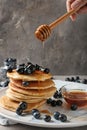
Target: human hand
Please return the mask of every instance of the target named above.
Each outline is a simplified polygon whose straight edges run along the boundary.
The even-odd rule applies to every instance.
[[[66,3],[67,10],[68,12],[72,9],[74,9],[80,6],[85,2],[86,4],[81,8],[74,14],[70,16],[73,22],[74,20],[75,22],[77,14],[87,13],[87,0],[67,0]]]

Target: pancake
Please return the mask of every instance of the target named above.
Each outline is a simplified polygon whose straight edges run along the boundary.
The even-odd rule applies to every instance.
[[[24,101],[28,103],[37,103],[41,101],[43,100],[39,98],[35,98],[29,99],[31,98],[27,99],[21,98],[15,97],[15,96],[11,94],[7,94],[6,96],[10,98],[12,100],[18,101],[19,102]]]
[[[44,81],[48,79],[51,79],[52,77],[53,76],[49,73],[47,74],[41,71],[36,71],[33,73],[29,75],[20,74],[17,72],[16,71],[16,70],[11,71],[13,72],[7,72],[7,77],[15,79],[19,80],[17,79],[21,80],[30,81]]]
[[[18,107],[20,102],[19,102],[12,100],[6,96],[4,96],[0,98],[0,106],[8,110],[12,111],[16,111],[16,110]],[[37,103],[28,103],[27,109],[23,111],[25,112],[29,112],[33,109],[35,109],[43,105],[46,101],[47,100],[43,100]]]
[[[56,88],[54,86],[43,90],[37,90],[29,89],[31,90],[26,90],[22,88],[20,88],[11,83],[9,83],[9,88],[12,90],[16,91],[16,92],[28,95],[37,96],[47,95],[48,93],[53,95],[56,90]]]
[[[53,95],[48,93],[47,95],[37,96],[39,95],[36,96],[28,95],[20,93],[10,89],[7,89],[6,94],[7,96],[13,99],[12,97],[26,100],[30,99],[28,100],[33,99],[47,99],[51,97]],[[16,99],[15,98],[15,100],[16,100]]]
[[[9,98],[10,95],[12,95],[17,98],[20,98],[25,100],[30,99],[47,99],[51,97],[52,95],[53,94],[41,95],[42,96],[37,95],[35,96],[23,94],[15,91],[11,89],[8,89],[6,92],[6,96],[7,94]]]
[[[12,78],[10,78],[10,82],[16,86],[24,89],[44,89],[49,88],[53,86],[55,86],[54,82],[50,79],[43,81],[30,81],[28,86],[26,86],[26,87],[22,85],[22,80],[16,80]]]

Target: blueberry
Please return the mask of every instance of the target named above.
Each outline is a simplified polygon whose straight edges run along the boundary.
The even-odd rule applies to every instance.
[[[28,75],[32,73],[32,71],[30,70],[31,69],[26,67],[24,70],[24,74]]]
[[[4,66],[11,66],[11,68],[16,69],[16,59],[14,58],[15,59],[11,58],[7,58],[4,62]]]
[[[59,90],[58,95],[59,98],[62,98],[62,95],[61,90]]]
[[[24,68],[18,68],[17,71],[19,74],[24,74]]]
[[[37,111],[33,113],[34,118],[39,119],[40,117],[41,116],[39,111]]]
[[[60,114],[59,119],[61,122],[66,122],[67,120],[67,116],[64,114]]]
[[[7,58],[6,60],[5,58],[4,65],[8,66],[13,60],[12,58]]]
[[[76,104],[72,104],[71,106],[71,110],[74,110],[72,111],[77,110],[77,105]]]
[[[27,65],[26,66],[32,65],[32,63],[31,62],[27,62]]]
[[[35,65],[31,64],[30,66],[29,64],[29,67],[32,72],[33,73],[36,69]]]
[[[9,83],[9,80],[4,81],[1,85],[3,86],[1,87],[7,87]]]
[[[32,115],[36,112],[40,112],[39,111],[38,109],[32,109],[31,113]]]
[[[24,74],[24,66],[22,65],[18,65],[16,71],[20,74]]]
[[[35,65],[31,64],[26,67],[31,70],[33,73],[36,69]]]
[[[80,77],[78,76],[76,76],[76,80],[80,80]]]
[[[25,66],[25,64],[23,63],[19,65],[20,68],[24,68]]]
[[[51,71],[47,68],[45,68],[44,71],[45,73],[49,73]]]
[[[87,79],[83,79],[82,83],[85,84],[87,84]]]
[[[48,100],[47,98],[47,104],[51,104],[52,100],[50,97]]]
[[[71,81],[74,82],[75,82],[75,81],[74,77],[71,77]]]
[[[51,105],[53,107],[57,106],[56,105],[56,101],[54,100],[52,100]]]
[[[6,72],[12,72],[13,68],[10,66],[8,66],[6,70],[8,71]]]
[[[53,115],[56,120],[59,120],[60,113],[58,112],[54,112],[54,115]]]
[[[24,102],[20,102],[19,107],[20,108],[23,110],[25,110],[27,107],[27,103],[23,101]]]
[[[24,73],[28,75],[29,74],[33,73],[36,69],[35,65],[31,64],[30,64],[26,66],[24,70]]]
[[[54,98],[58,98],[59,97],[58,92],[59,91],[56,91],[53,96]]]
[[[23,111],[19,106],[16,110],[16,112],[18,115],[22,115]]]
[[[35,67],[36,67],[36,70],[40,70],[41,68],[37,63]]]
[[[57,106],[61,106],[63,102],[61,100],[57,100],[56,103]]]
[[[45,115],[44,120],[44,121],[49,122],[51,121],[51,116],[49,115]]]
[[[70,78],[68,77],[64,80],[66,81],[70,81]]]
[[[24,87],[28,86],[29,85],[29,81],[23,81],[22,84]]]

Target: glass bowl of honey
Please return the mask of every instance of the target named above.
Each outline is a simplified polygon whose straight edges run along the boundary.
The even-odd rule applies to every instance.
[[[74,83],[66,85],[61,88],[62,95],[66,102],[71,105],[74,104],[75,104],[80,107],[87,106],[87,85],[78,83]]]

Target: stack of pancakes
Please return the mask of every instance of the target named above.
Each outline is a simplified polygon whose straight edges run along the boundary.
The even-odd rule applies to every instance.
[[[40,71],[36,71],[29,75],[20,74],[15,70],[11,71],[13,72],[7,72],[7,76],[9,77],[10,81],[9,86],[8,84],[8,89],[6,91],[6,95],[4,95],[4,96],[0,98],[0,106],[1,106],[7,109],[12,111],[16,111],[16,110],[18,107],[20,102],[25,101],[23,102],[27,102],[28,105],[26,110],[24,110],[24,112],[28,112],[32,110],[33,109],[38,108],[44,104],[48,98],[52,97],[56,90],[55,84],[54,83],[51,78],[52,78],[52,75],[49,73],[45,73]],[[29,85],[25,86],[23,86],[23,82],[25,81],[29,81]]]

